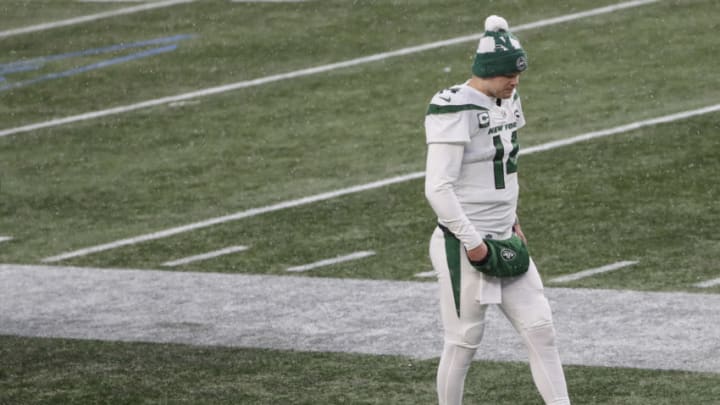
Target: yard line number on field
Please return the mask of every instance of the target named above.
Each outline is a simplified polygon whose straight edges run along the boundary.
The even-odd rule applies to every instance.
[[[209,96],[239,89],[251,87],[289,79],[311,75],[382,60],[393,57],[402,56],[466,42],[479,40],[483,33],[479,33],[406,48],[311,68],[303,69],[287,73],[274,75],[200,90],[173,96],[160,98],[129,105],[110,108],[18,127],[1,130],[0,137],[20,133],[108,116],[180,101]],[[659,0],[636,0],[589,10],[534,22],[513,27],[513,32],[516,32],[558,24],[575,20],[599,15],[648,4],[655,3]]]
[[[0,31],[0,38],[8,37],[16,35],[40,31],[87,22],[133,13],[185,3],[189,3],[196,0],[169,0],[165,1],[153,2],[135,6],[100,13],[91,15],[82,16],[54,22],[45,23],[3,31]]]
[[[323,193],[239,212],[225,216],[214,218],[152,233],[73,251],[46,258],[41,261],[46,262],[56,262],[70,258],[83,256],[120,247],[163,238],[182,233],[219,224],[280,210],[322,201],[346,195],[374,189],[424,177],[424,171],[420,171],[351,187]],[[550,150],[567,145],[626,132],[645,127],[675,121],[709,113],[720,111],[720,104],[711,106],[636,122],[604,130],[596,131],[523,149],[518,154],[523,155]]]

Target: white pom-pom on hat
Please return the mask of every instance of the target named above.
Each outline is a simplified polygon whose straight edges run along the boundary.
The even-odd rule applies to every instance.
[[[503,31],[509,31],[509,27],[507,21],[502,17],[496,15],[492,15],[487,17],[485,21],[485,31],[492,31],[496,32]]]

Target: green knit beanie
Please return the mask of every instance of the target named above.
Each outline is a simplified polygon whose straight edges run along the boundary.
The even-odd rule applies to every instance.
[[[480,77],[489,77],[519,73],[527,69],[528,65],[527,57],[518,40],[509,30],[508,23],[504,18],[495,15],[491,15],[485,21],[485,31],[479,42],[478,48],[472,70],[473,74]]]

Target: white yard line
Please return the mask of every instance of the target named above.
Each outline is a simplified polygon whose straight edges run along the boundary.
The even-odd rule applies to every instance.
[[[720,104],[704,107],[698,109],[681,112],[645,120],[635,122],[603,130],[595,131],[579,135],[526,148],[520,150],[519,155],[525,155],[550,150],[569,145],[594,139],[632,131],[638,129],[663,123],[667,123],[706,114],[720,111]]]
[[[210,252],[206,253],[166,262],[161,265],[165,266],[172,267],[209,259],[237,252],[244,251],[249,247],[240,245],[238,246],[233,246]]]
[[[574,137],[563,139],[524,149],[520,153],[525,154],[548,150],[567,145],[583,141],[638,129],[644,127],[651,126],[663,123],[667,123],[692,117],[720,111],[720,104],[717,104],[693,110],[681,112],[636,122],[625,125],[603,130],[591,132]]]
[[[233,221],[266,213],[299,206],[322,201],[345,195],[369,190],[422,177],[424,176],[424,172],[418,172],[361,185],[337,190],[263,207],[255,208],[225,216],[213,218],[207,220],[165,230],[153,233],[78,250],[43,259],[42,262],[55,262],[74,257],[84,256],[89,254],[103,251],[147,241],[158,239],[223,223]]]
[[[567,275],[554,278],[549,281],[557,283],[562,283],[577,280],[599,274],[616,270],[637,264],[637,261],[623,261],[615,263],[596,268],[590,269]]]
[[[0,31],[0,38],[10,37],[16,35],[40,31],[87,22],[123,15],[185,3],[192,2],[196,0],[167,0],[169,1],[154,2],[90,15],[82,16],[64,20],[39,24],[20,28],[12,29],[4,31]]]
[[[306,69],[249,80],[195,91],[178,95],[149,100],[134,104],[95,111],[7,129],[0,131],[0,137],[51,127],[103,117],[200,97],[205,97],[226,92],[270,83],[278,81],[306,76],[377,61],[399,56],[407,55],[437,48],[478,40],[483,33],[479,33],[392,51]],[[526,24],[519,25],[513,28],[514,32],[543,27],[598,15],[657,2],[657,0],[641,0],[621,3],[557,17]]]
[[[0,242],[4,242],[12,240],[14,238],[7,236],[0,236]]]
[[[373,251],[360,251],[350,254],[336,257],[331,259],[327,259],[304,265],[297,266],[291,267],[286,270],[289,272],[302,272],[314,269],[316,268],[328,266],[344,262],[361,259],[367,257],[377,254]]]
[[[162,238],[219,224],[271,212],[326,200],[346,195],[378,188],[424,177],[424,171],[419,171],[374,182],[323,193],[239,212],[225,216],[210,219],[139,236],[120,240],[104,244],[64,253],[43,259],[42,262],[56,262],[70,258],[83,256],[120,247]],[[608,136],[651,125],[683,119],[720,110],[720,104],[717,105],[642,121],[605,130],[587,133],[559,141],[555,141],[521,150],[519,155],[525,155],[537,152],[545,151],[564,146],[601,137]]]
[[[720,278],[715,278],[717,279],[706,280],[708,281],[700,282],[692,285],[695,287],[700,288],[708,288],[720,285]]]

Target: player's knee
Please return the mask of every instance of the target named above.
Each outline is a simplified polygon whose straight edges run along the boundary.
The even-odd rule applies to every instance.
[[[484,333],[484,323],[481,322],[470,325],[455,333],[448,337],[450,341],[459,346],[472,349],[478,349]]]
[[[548,319],[546,320],[542,320],[523,328],[523,335],[535,345],[533,346],[540,346],[547,347],[555,345],[555,338],[556,334],[552,320]]]

